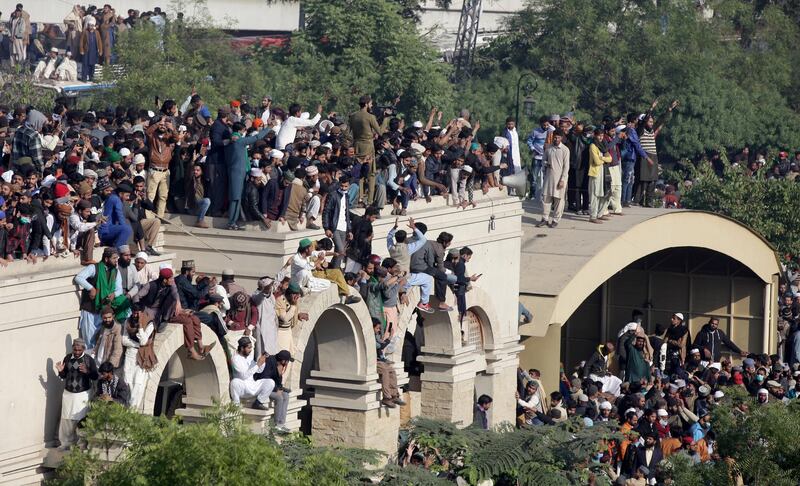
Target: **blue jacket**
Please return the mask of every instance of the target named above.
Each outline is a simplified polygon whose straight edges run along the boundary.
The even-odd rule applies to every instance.
[[[98,232],[102,236],[110,226],[121,225],[127,225],[128,223],[124,213],[122,201],[117,194],[111,193],[105,201],[103,208],[103,215],[107,221],[100,225]]]
[[[250,165],[247,150],[247,146],[265,137],[272,128],[265,128],[255,135],[247,137],[240,137],[235,140],[231,139],[230,143],[225,148],[225,162],[227,166],[228,174],[228,194],[230,200],[241,200],[243,193],[244,184]]]
[[[229,140],[231,136],[231,129],[221,119],[217,118],[213,123],[210,130],[210,146],[207,155],[207,164],[220,164],[224,163],[224,151],[226,140]]]
[[[626,161],[636,161],[637,156],[643,158],[647,158],[647,154],[642,147],[639,138],[638,133],[634,130],[629,129],[627,132],[628,136],[626,143],[626,149],[623,153]]]

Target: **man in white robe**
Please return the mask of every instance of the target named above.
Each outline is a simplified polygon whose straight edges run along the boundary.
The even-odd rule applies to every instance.
[[[236,354],[231,358],[232,376],[230,384],[231,399],[233,403],[240,404],[241,399],[255,397],[256,399],[250,408],[262,410],[267,410],[270,396],[275,386],[274,379],[262,379],[256,380],[253,375],[264,370],[267,355],[262,353],[258,358],[254,360],[253,340],[248,331],[239,340]]]
[[[276,355],[281,349],[278,345],[278,319],[275,306],[276,302],[273,293],[274,279],[268,277],[264,277],[258,280],[258,290],[252,295],[251,300],[258,310],[259,319],[256,329],[256,352],[259,356],[265,352],[269,355]]]

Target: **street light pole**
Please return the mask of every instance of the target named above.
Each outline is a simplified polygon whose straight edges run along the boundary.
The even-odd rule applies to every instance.
[[[519,110],[520,96],[520,92],[522,88],[523,90],[522,81],[526,78],[530,78],[534,81],[529,81],[524,87],[525,92],[527,96],[536,90],[538,86],[535,77],[531,72],[525,72],[520,75],[517,84],[515,103],[515,123],[520,124]]]

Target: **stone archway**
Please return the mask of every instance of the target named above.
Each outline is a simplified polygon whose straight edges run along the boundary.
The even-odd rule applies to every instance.
[[[480,339],[474,342],[462,342],[461,327],[457,312],[425,314],[423,325],[423,343],[418,360],[425,366],[420,381],[420,414],[455,422],[465,426],[471,424],[473,399],[476,393],[487,393],[495,398],[494,412],[490,418],[493,425],[506,421],[513,422],[515,407],[512,391],[515,387],[517,361],[516,354],[521,348],[518,344],[518,335],[507,335],[487,292],[477,285],[473,285],[467,296],[468,320],[465,325],[479,326],[472,331],[479,334]],[[396,363],[401,363],[400,352],[406,331],[415,319],[414,306],[410,304],[401,310],[398,333],[402,336],[392,357]],[[409,293],[409,302],[417,302],[419,289],[413,288]]]
[[[340,304],[336,288],[332,287],[325,291],[308,295],[302,301],[300,311],[308,313],[309,319],[292,330],[293,353],[302,361],[293,363],[286,381],[292,389],[287,426],[296,429],[301,425],[297,415],[306,403],[306,398],[311,407],[310,430],[316,444],[323,445],[338,445],[382,450],[391,455],[396,452],[396,442],[399,425],[399,409],[389,410],[380,406],[380,386],[376,369],[377,356],[370,315],[364,302],[351,305]]]
[[[188,407],[184,416],[199,416],[199,410],[213,405],[214,401],[225,402],[229,399],[229,384],[230,378],[225,353],[222,348],[223,344],[218,342],[204,361],[189,360],[184,346],[183,327],[178,324],[167,324],[163,331],[156,333],[154,350],[159,363],[149,374],[142,403],[142,413],[153,414],[161,378],[173,358],[176,357],[182,371],[182,381],[184,392],[183,403]],[[218,341],[217,337],[208,326],[201,326],[204,343]]]

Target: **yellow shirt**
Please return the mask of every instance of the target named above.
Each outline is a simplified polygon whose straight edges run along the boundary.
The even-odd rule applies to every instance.
[[[590,177],[598,177],[602,175],[602,165],[613,162],[610,154],[604,156],[600,151],[596,144],[592,143],[589,148],[590,152],[590,165],[588,175]]]

